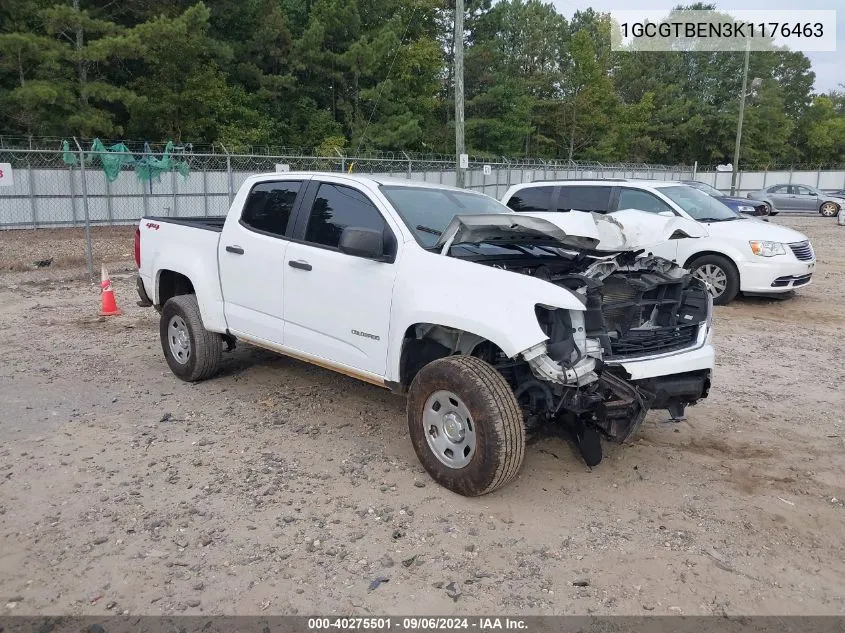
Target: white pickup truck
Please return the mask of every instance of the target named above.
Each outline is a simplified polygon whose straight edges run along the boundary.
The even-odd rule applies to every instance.
[[[585,213],[517,214],[488,196],[440,185],[343,174],[290,172],[249,177],[238,192],[225,219],[142,218],[136,232],[139,304],[159,309],[161,347],[172,372],[185,381],[205,380],[217,372],[224,348],[241,341],[304,360],[407,395],[407,419],[415,452],[430,475],[445,488],[469,496],[485,494],[516,478],[523,460],[526,434],[547,428],[565,430],[590,466],[601,461],[601,439],[620,442],[632,437],[649,409],[668,409],[675,417],[708,394],[714,361],[711,333],[712,300],[704,284],[668,260],[642,256],[644,244],[704,234],[697,222],[625,210],[609,216]]]

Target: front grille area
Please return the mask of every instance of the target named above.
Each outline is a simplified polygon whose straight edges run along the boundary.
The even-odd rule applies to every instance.
[[[796,287],[804,285],[810,282],[813,274],[808,274],[800,276],[785,276],[777,278],[771,285],[773,287],[788,287],[792,282],[792,287]]]
[[[708,295],[705,287],[688,276],[677,278],[653,271],[638,274],[612,275],[605,279],[601,286],[588,291],[585,321],[588,336],[600,340],[606,359],[617,359],[669,352],[693,346],[696,341],[700,323],[707,318]]]
[[[814,259],[814,253],[809,241],[804,241],[800,242],[792,243],[788,245],[798,260],[803,261],[810,261]]]
[[[699,326],[697,323],[671,327],[643,330],[629,330],[622,340],[611,340],[612,356],[635,356],[645,353],[658,353],[672,351],[690,346],[695,342]]]

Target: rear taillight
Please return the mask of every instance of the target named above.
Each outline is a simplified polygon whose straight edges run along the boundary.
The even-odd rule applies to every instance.
[[[134,254],[136,266],[140,269],[141,259],[140,241],[141,237],[140,228],[136,226],[134,249]]]

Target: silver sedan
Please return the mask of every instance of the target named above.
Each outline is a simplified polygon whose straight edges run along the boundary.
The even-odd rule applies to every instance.
[[[805,211],[817,212],[825,217],[836,217],[845,205],[845,198],[825,193],[813,187],[799,184],[775,184],[761,190],[747,194],[748,198],[765,201],[776,211]]]

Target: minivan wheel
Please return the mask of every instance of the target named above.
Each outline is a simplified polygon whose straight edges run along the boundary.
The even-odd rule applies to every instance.
[[[821,205],[819,213],[823,216],[826,217],[836,217],[839,212],[839,207],[833,202],[826,202]]]
[[[160,320],[160,336],[162,349],[169,367],[176,376],[185,381],[194,382],[207,379],[217,374],[222,356],[222,339],[220,335],[206,330],[203,326],[197,301],[195,295],[178,295],[167,300],[162,309]]]
[[[472,356],[450,356],[428,363],[416,375],[408,391],[407,412],[410,435],[414,449],[423,467],[436,482],[453,492],[466,496],[481,496],[504,486],[516,477],[523,462],[526,438],[522,414],[514,394],[502,375],[486,362]]]
[[[725,305],[731,302],[739,292],[739,275],[733,263],[725,257],[718,255],[703,255],[690,262],[687,267],[696,278],[706,283],[715,305]]]

